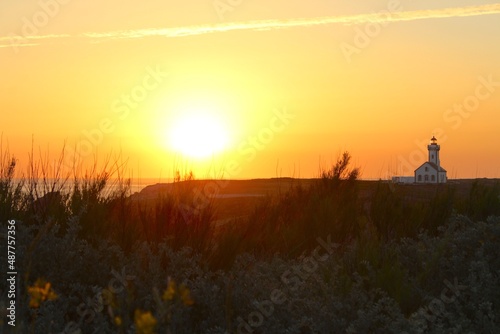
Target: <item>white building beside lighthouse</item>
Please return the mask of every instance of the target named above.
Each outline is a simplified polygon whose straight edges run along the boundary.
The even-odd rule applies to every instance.
[[[424,163],[414,171],[415,176],[414,183],[447,183],[447,174],[446,170],[441,167],[439,157],[440,147],[437,143],[437,139],[433,136],[429,145],[428,146],[428,161]]]

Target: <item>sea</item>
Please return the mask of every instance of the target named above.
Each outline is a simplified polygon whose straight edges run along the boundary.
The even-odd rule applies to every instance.
[[[39,194],[44,194],[54,190],[53,189],[65,192],[70,192],[73,188],[75,183],[75,179],[69,179],[63,182],[61,179],[46,179],[40,178],[35,181],[36,187]],[[132,194],[140,192],[146,187],[150,185],[154,185],[160,183],[168,183],[173,182],[173,179],[161,178],[143,178],[139,179],[130,179],[130,186],[129,193]],[[103,191],[104,194],[110,194],[120,190],[123,186],[123,182],[117,179],[109,179]],[[26,179],[14,179],[12,184],[16,186],[21,183],[23,186],[23,190],[28,191],[29,189],[29,184]]]

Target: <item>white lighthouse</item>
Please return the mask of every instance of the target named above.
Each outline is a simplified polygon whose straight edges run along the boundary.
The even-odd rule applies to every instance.
[[[433,136],[428,147],[428,161],[424,163],[419,167],[415,171],[415,183],[446,183],[447,179],[446,170],[441,167],[439,155],[440,151],[440,145],[437,144],[437,139]]]
[[[429,145],[428,146],[428,152],[429,156],[428,161],[433,163],[437,165],[438,166],[440,166],[440,161],[439,157],[440,145],[437,144],[437,139],[433,136]]]

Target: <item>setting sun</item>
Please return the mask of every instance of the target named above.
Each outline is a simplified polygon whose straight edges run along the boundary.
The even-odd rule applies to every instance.
[[[0,247],[1,278],[0,333],[92,332],[107,333],[334,333],[500,333],[500,213],[500,0],[373,0],[369,1],[233,0],[118,0],[96,1],[44,0],[0,0]]]
[[[222,122],[215,116],[200,111],[189,115],[184,115],[175,121],[168,133],[168,141],[171,148],[177,152],[187,157],[195,158],[199,159],[208,157],[225,149],[228,142],[228,134]]]

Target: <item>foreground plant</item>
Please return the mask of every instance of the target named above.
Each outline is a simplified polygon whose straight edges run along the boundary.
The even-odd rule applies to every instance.
[[[165,301],[174,301],[177,299],[182,302],[185,306],[190,306],[194,304],[190,294],[190,290],[182,283],[177,289],[175,281],[169,278],[168,285],[166,289],[163,294],[162,299]]]
[[[150,311],[145,312],[147,311],[136,310],[135,312],[134,321],[136,329],[136,333],[139,334],[150,334],[155,333],[154,331],[156,327],[157,323],[157,321]]]
[[[39,278],[34,285],[28,288],[28,293],[30,296],[30,300],[29,304],[30,308],[39,308],[42,303],[46,301],[52,301],[57,299],[58,297],[57,295],[51,287],[51,283]]]

